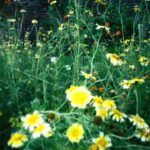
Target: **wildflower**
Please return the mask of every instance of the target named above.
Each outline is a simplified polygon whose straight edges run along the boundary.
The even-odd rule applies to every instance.
[[[42,134],[44,137],[48,137],[52,135],[52,130],[49,124],[47,123],[43,123],[39,124],[36,128],[35,127],[32,133],[32,137],[35,138],[37,138],[41,136]]]
[[[149,59],[143,56],[140,56],[139,59],[140,64],[143,66],[148,66],[149,62],[150,62]]]
[[[96,115],[103,119],[104,120],[108,118],[109,117],[109,113],[107,109],[101,108],[97,108],[96,111]]]
[[[95,96],[93,98],[93,106],[97,108],[102,107],[103,101],[103,99],[101,97]]]
[[[56,64],[58,60],[58,58],[56,57],[51,57],[50,59],[52,63]]]
[[[108,110],[111,110],[116,109],[116,105],[114,100],[109,99],[105,99],[107,100],[104,100],[103,105],[104,108]]]
[[[129,68],[133,70],[137,70],[136,69],[135,65],[130,65]]]
[[[101,132],[100,133],[100,134],[98,138],[93,139],[93,144],[94,142],[96,146],[97,145],[99,149],[97,150],[104,150],[112,146],[111,139],[110,140],[109,136],[103,134],[105,133]]]
[[[84,131],[82,125],[77,123],[72,124],[67,130],[67,133],[66,134],[69,140],[69,141],[77,143],[79,143],[82,138],[83,140]]]
[[[112,119],[118,122],[124,122],[126,120],[124,120],[127,116],[123,113],[116,109],[113,110],[109,113],[113,116]]]
[[[22,9],[21,8],[20,13],[26,13],[26,10]]]
[[[104,92],[104,88],[102,87],[100,87],[99,90],[100,93]]]
[[[115,35],[118,36],[122,35],[121,34],[121,31],[116,31]]]
[[[135,12],[139,12],[140,10],[139,6],[137,5],[136,4],[133,8]]]
[[[38,22],[37,20],[33,19],[32,22],[32,24],[36,25]]]
[[[132,84],[143,84],[145,82],[144,78],[133,78],[135,79],[131,79],[130,82]]]
[[[9,141],[8,140],[8,145],[12,147],[13,148],[18,148],[22,146],[23,146],[24,143],[28,140],[26,135],[22,133],[16,133],[12,134],[12,135]]]
[[[15,23],[16,21],[16,19],[8,19],[7,21],[11,23]]]
[[[23,120],[23,125],[25,129],[28,129],[28,127],[30,131],[34,131],[32,130],[40,124],[44,122],[43,118],[40,116],[42,115],[37,112],[39,111],[34,111],[34,113],[32,114],[28,114],[24,117],[21,118],[22,122]]]
[[[53,5],[57,3],[57,1],[55,0],[48,0],[48,3],[51,5]]]
[[[119,84],[121,85],[123,89],[127,89],[131,88],[131,85],[129,80],[124,80]]]
[[[109,33],[110,33],[110,28],[108,27],[96,24],[97,25],[96,30],[105,29],[106,32]]]
[[[96,91],[98,90],[97,86],[93,86],[91,89],[91,90]]]
[[[86,105],[91,101],[92,97],[90,91],[88,91],[85,87],[81,86],[80,87],[74,86],[70,86],[72,87],[67,90],[66,91],[67,97],[68,99],[71,103],[72,107],[76,107],[84,109],[85,107],[86,109]]]
[[[138,115],[131,115],[130,119],[129,117],[130,122],[133,122],[133,125],[137,126],[137,128],[141,129],[145,128],[149,127],[148,126],[145,122],[143,118],[142,118]]]
[[[123,89],[128,89],[132,87],[133,85],[137,84],[141,84],[145,82],[144,78],[134,78],[130,80],[124,80],[119,84],[121,85]]]
[[[64,28],[64,24],[60,24],[60,26],[58,28],[59,31],[62,31]]]
[[[124,42],[125,45],[128,45],[129,44],[131,40],[130,39],[126,39]]]
[[[88,74],[82,71],[81,70],[81,75],[85,77],[85,79],[89,79],[96,80],[96,79],[92,74]]]
[[[136,137],[141,139],[142,142],[145,142],[150,140],[150,129],[144,128],[145,129],[138,130],[135,135]]]
[[[94,144],[90,146],[89,150],[99,150],[99,147],[95,144]]]
[[[106,58],[111,60],[109,61],[115,66],[119,65],[120,67],[122,64],[126,64],[125,63],[121,58],[119,55],[111,53],[107,53],[109,54],[106,54]]]

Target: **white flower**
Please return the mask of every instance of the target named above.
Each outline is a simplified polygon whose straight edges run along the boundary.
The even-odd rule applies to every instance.
[[[52,63],[56,64],[58,60],[58,58],[56,57],[52,57],[50,58]]]
[[[23,123],[23,125],[25,129],[29,129],[29,131],[33,131],[35,127],[36,127],[40,124],[44,122],[43,118],[42,118],[41,114],[38,113],[38,111],[34,111],[34,113],[32,114],[28,114],[24,117],[21,118],[21,119]]]

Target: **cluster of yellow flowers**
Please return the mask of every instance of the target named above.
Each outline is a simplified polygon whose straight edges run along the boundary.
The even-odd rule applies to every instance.
[[[40,115],[38,111],[34,111],[33,114],[28,114],[24,117],[21,118],[21,120],[23,124],[24,129],[30,132],[28,133],[31,133],[31,138],[35,139],[40,137],[41,136],[48,138],[48,137],[52,136],[52,129],[49,123],[46,123],[44,119],[41,114]],[[18,132],[17,132],[11,135],[11,137],[9,141],[8,140],[8,145],[12,147],[13,148],[18,148],[24,145],[24,141],[25,143],[28,139],[27,135],[25,134],[21,131],[20,131]]]
[[[128,115],[118,110],[115,101],[111,99],[107,99],[103,100],[102,97],[96,96],[92,96],[91,93],[86,87],[82,86],[71,86],[70,88],[66,90],[67,99],[69,100],[72,107],[80,108],[82,109],[86,108],[88,104],[90,105],[92,104],[95,108],[96,112],[96,116],[100,117],[103,121],[107,119],[113,118],[111,119],[115,121],[120,123],[124,122],[126,118],[127,119],[138,129],[139,129],[137,134],[134,135],[139,138],[140,136],[142,141],[150,141],[150,134],[148,125],[146,123],[143,118],[142,118],[138,115]],[[83,128],[81,124],[75,123],[67,130],[67,135],[68,139],[72,142],[77,142],[77,143],[82,139],[83,139],[84,132]],[[93,139],[93,145],[91,145],[90,150],[96,149],[99,150],[104,150],[107,148],[112,146],[111,140],[109,136],[104,134],[102,131],[97,139]],[[134,83],[139,81],[140,80],[134,79]],[[144,129],[144,135],[142,134],[143,132]]]

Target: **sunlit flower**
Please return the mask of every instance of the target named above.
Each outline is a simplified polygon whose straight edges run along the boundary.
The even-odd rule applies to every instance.
[[[119,55],[111,53],[107,53],[109,54],[106,54],[106,58],[110,60],[111,63],[115,66],[119,65],[120,66],[124,64],[125,64],[125,63]]]
[[[85,77],[85,79],[89,79],[96,80],[96,78],[91,74],[86,73],[82,71],[81,70],[81,75]]]
[[[26,135],[22,133],[16,133],[12,134],[12,135],[9,141],[8,140],[8,145],[12,147],[13,148],[18,148],[23,146],[23,145],[28,139]]]
[[[133,9],[134,9],[135,12],[139,12],[140,10],[139,6],[137,5],[135,5]]]
[[[142,142],[150,141],[150,129],[144,128],[145,129],[138,130],[135,135],[137,138],[141,139]]]
[[[21,118],[21,119],[23,123],[23,125],[25,129],[29,129],[30,131],[34,131],[32,130],[40,124],[44,122],[43,118],[42,118],[41,114],[38,113],[38,111],[34,111],[34,113],[32,114],[28,114],[24,117]]]
[[[80,87],[72,86],[71,85],[71,89],[70,87],[66,92],[68,100],[71,102],[72,107],[76,107],[84,109],[85,107],[86,109],[87,104],[91,101],[92,97],[90,91],[88,91],[85,87],[81,86]]]
[[[96,111],[96,116],[98,116],[104,120],[108,118],[109,117],[109,113],[107,109],[101,108],[97,108]]]
[[[42,134],[44,137],[48,137],[52,135],[52,130],[50,126],[50,124],[46,123],[42,123],[40,124],[35,128],[34,129],[32,133],[32,137],[35,138],[39,138]]]
[[[96,26],[96,30],[104,29],[107,33],[110,33],[110,28],[108,27],[96,24],[97,28]]]
[[[103,107],[108,110],[111,110],[116,109],[116,105],[114,100],[108,99],[107,99],[103,101]]]
[[[133,125],[137,126],[137,128],[141,129],[145,128],[149,127],[148,126],[145,122],[143,118],[142,118],[138,115],[131,115],[130,119],[129,117],[130,122],[133,122]]]
[[[128,45],[129,44],[131,40],[130,39],[126,39],[123,43],[126,45]]]
[[[110,140],[109,136],[103,134],[105,133],[101,132],[100,133],[100,134],[98,138],[93,139],[93,143],[94,143],[98,146],[99,150],[105,150],[110,147],[112,146],[111,139]]]
[[[58,58],[56,57],[51,57],[50,59],[52,63],[56,64],[58,60]]]
[[[143,56],[140,56],[139,59],[140,64],[143,66],[148,66],[149,62],[150,62],[149,59]]]
[[[132,87],[133,85],[137,84],[141,84],[145,82],[144,78],[134,78],[130,80],[124,80],[119,84],[121,85],[123,89],[128,89]]]
[[[103,101],[102,97],[94,96],[93,99],[93,106],[97,108],[102,107]]]
[[[32,24],[36,25],[38,22],[37,20],[33,19],[32,22]]]
[[[84,131],[82,125],[77,123],[75,123],[71,125],[68,129],[66,134],[69,140],[69,141],[77,143],[79,143],[82,138],[83,140]]]
[[[110,114],[112,115],[112,119],[118,122],[124,122],[125,120],[124,119],[128,116],[124,114],[125,113],[118,111],[120,110],[115,109],[111,111]]]

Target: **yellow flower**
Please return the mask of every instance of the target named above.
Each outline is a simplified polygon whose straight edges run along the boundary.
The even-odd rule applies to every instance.
[[[95,144],[94,144],[90,146],[89,150],[99,150],[99,147]]]
[[[130,39],[126,39],[124,42],[125,45],[128,45],[131,40]]]
[[[141,139],[142,142],[150,141],[150,129],[149,129],[143,128],[145,129],[139,130],[137,131],[135,136],[140,139]]]
[[[109,113],[113,116],[112,119],[118,122],[124,122],[126,120],[124,120],[127,116],[123,113],[116,109],[114,110],[113,110]]]
[[[26,135],[21,133],[14,133],[11,137],[9,141],[8,140],[8,145],[12,147],[13,148],[18,148],[22,146],[23,146],[24,142],[26,142],[28,140]]]
[[[66,91],[67,97],[70,102],[72,106],[72,107],[76,107],[84,109],[85,107],[86,109],[87,104],[91,101],[92,97],[90,91],[88,91],[85,87],[81,86],[80,87],[72,86],[70,86],[72,87],[67,90]]]
[[[143,84],[145,82],[144,78],[133,78],[135,79],[131,79],[130,82],[132,84]]]
[[[107,99],[103,101],[103,107],[108,110],[111,110],[116,109],[116,105],[114,100],[108,99]]]
[[[143,118],[142,118],[138,115],[131,115],[130,119],[129,117],[130,122],[133,122],[133,125],[137,126],[137,128],[141,129],[145,128],[149,127],[148,126],[145,122]]]
[[[96,109],[96,115],[100,117],[104,120],[108,118],[109,117],[109,113],[107,109],[99,108],[100,109]]]
[[[77,143],[79,143],[82,138],[83,140],[84,131],[82,125],[77,123],[72,124],[67,130],[67,133],[66,134],[69,140],[69,141]]]
[[[101,132],[98,138],[93,139],[93,143],[94,143],[98,146],[99,150],[104,150],[112,146],[111,139],[109,138],[110,137],[103,134],[105,133]]]
[[[91,79],[95,81],[96,79],[92,74],[88,74],[82,71],[81,70],[81,75],[84,76],[85,79]]]
[[[137,84],[141,84],[145,82],[144,78],[133,78],[135,79],[128,80],[124,80],[119,84],[121,85],[123,89],[128,89],[132,87],[133,85]]]
[[[103,101],[103,99],[101,97],[95,96],[93,98],[93,106],[97,108],[102,107]]]
[[[49,124],[47,123],[41,123],[43,124],[39,124],[36,128],[35,127],[32,133],[32,137],[35,138],[39,138],[42,134],[44,137],[48,137],[52,135],[52,130]]]
[[[30,131],[34,131],[32,130],[40,124],[44,122],[43,118],[42,118],[41,114],[38,113],[38,111],[34,111],[34,113],[33,114],[29,114],[24,117],[21,118],[21,119],[23,123],[24,128],[27,129],[29,128]]]
[[[149,62],[150,62],[149,59],[143,56],[140,56],[139,59],[140,64],[143,66],[148,66]]]
[[[139,12],[140,10],[139,6],[137,5],[135,5],[133,9],[134,9],[135,12]]]
[[[111,53],[107,53],[109,54],[106,54],[106,58],[110,60],[111,63],[115,66],[119,65],[120,66],[124,64],[125,64],[125,63],[119,55]]]

